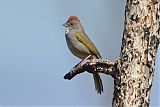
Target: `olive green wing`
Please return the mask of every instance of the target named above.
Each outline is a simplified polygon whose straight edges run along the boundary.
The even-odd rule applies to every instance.
[[[87,35],[81,32],[76,32],[76,38],[84,45],[95,55],[96,55],[97,58],[101,58],[101,56],[94,44],[92,42]]]

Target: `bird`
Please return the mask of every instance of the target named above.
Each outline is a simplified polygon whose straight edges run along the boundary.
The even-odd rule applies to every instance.
[[[102,58],[99,52],[96,47],[90,39],[85,32],[80,20],[77,16],[70,16],[65,24],[62,25],[65,27],[65,34],[66,42],[68,46],[68,47],[72,54],[79,58],[83,60],[84,59],[90,55],[91,55],[92,60],[93,59],[100,59]],[[95,91],[96,89],[97,93],[101,94],[103,91],[103,86],[101,78],[99,74],[97,73],[99,72],[93,72],[93,76],[95,87]]]

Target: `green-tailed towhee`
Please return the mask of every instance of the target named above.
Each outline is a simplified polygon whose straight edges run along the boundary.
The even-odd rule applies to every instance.
[[[90,55],[95,59],[95,58],[97,59],[101,58],[101,56],[94,44],[92,42],[86,34],[80,21],[78,17],[76,16],[70,16],[66,23],[62,26],[65,26],[66,28],[65,35],[67,44],[71,52],[76,56],[81,59],[83,59]],[[103,90],[103,85],[100,77],[98,73],[97,72],[93,72],[93,74],[95,86],[96,91],[97,91],[100,95]]]

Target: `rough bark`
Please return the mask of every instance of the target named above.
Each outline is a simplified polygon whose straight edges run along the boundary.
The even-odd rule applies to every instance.
[[[88,60],[84,62],[83,61],[75,66],[70,72],[65,75],[65,79],[71,79],[76,75],[85,71],[87,71],[91,73],[94,72],[98,72],[110,75],[114,78],[114,94],[113,101],[112,103],[113,107],[149,107],[150,99],[150,95],[152,84],[152,83],[154,76],[154,69],[157,50],[159,42],[159,32],[160,28],[159,25],[160,9],[159,11],[160,6],[158,2],[160,1],[158,0],[127,0],[125,10],[125,16],[124,31],[123,36],[120,56],[118,60],[114,63],[110,61],[106,60],[99,59],[93,60]]]
[[[115,86],[114,85],[115,92],[114,90],[113,106],[120,107],[147,107],[149,106],[149,102],[150,92],[154,75],[154,68],[156,55],[158,44],[158,18],[159,20],[158,11],[158,5],[152,3],[151,1],[147,0],[128,0],[126,5],[125,12],[125,25],[122,43],[120,58],[116,63],[116,75],[114,80]]]
[[[71,79],[78,74],[82,73],[86,71],[90,73],[93,73],[93,71],[96,72],[103,73],[109,75],[114,76],[114,72],[113,74],[114,68],[114,63],[108,60],[98,59],[94,59],[90,60],[85,60],[79,63],[72,68],[71,71],[64,76],[64,79],[68,79],[69,81]]]

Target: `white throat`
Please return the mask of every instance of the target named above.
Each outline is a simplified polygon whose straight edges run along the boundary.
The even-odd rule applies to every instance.
[[[65,34],[68,34],[69,32],[69,27],[66,27],[65,32]]]

